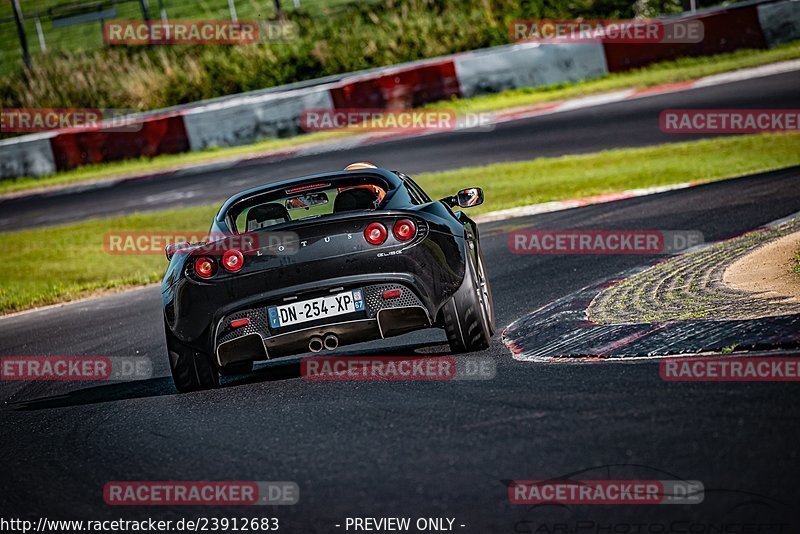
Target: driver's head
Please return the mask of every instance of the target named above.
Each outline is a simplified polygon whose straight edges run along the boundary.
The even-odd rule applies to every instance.
[[[360,189],[372,192],[375,196],[375,200],[377,204],[381,203],[387,192],[382,188],[376,185],[370,184],[361,184],[363,185],[358,185],[342,187],[338,188],[339,193],[349,190]]]
[[[344,168],[345,171],[365,169],[375,169],[378,167],[372,163],[366,162],[355,162],[357,163],[352,163],[348,165]]]

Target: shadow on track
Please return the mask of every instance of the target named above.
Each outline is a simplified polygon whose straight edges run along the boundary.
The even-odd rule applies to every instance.
[[[10,404],[18,411],[30,411],[79,406],[143,398],[177,395],[171,377],[167,376],[127,382],[118,382],[79,389],[65,394],[15,402]],[[301,355],[283,360],[268,361],[250,373],[236,376],[221,377],[220,389],[214,391],[231,387],[282,380],[297,379],[301,377],[301,360],[310,355]],[[380,349],[321,353],[310,356],[331,356],[344,357],[373,356],[450,356],[449,347],[438,342],[433,342]],[[203,394],[208,392],[193,393]]]

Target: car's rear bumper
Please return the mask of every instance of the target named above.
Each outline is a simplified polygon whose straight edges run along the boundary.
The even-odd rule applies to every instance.
[[[338,346],[388,337],[432,326],[434,320],[420,297],[407,281],[359,284],[348,287],[332,284],[313,292],[303,294],[301,300],[349,290],[361,289],[364,297],[364,310],[281,328],[271,328],[267,316],[268,306],[283,304],[285,302],[272,300],[222,316],[215,327],[214,342],[214,353],[218,364],[222,366],[239,361],[270,359],[309,351],[309,341],[315,337],[321,339],[331,335],[336,337]],[[237,328],[230,327],[232,321],[245,318],[249,320],[249,325]],[[383,292],[400,289],[401,297],[384,299]]]
[[[339,345],[382,338],[434,325],[441,308],[460,286],[464,278],[467,249],[464,239],[445,232],[429,231],[424,238],[409,245],[369,249],[359,248],[355,252],[334,254],[311,261],[303,254],[269,260],[275,267],[204,282],[185,275],[162,285],[165,325],[180,343],[216,357],[221,365],[243,359],[261,359],[306,352],[310,337],[332,333],[339,338]],[[365,310],[361,313],[330,317],[320,322],[301,323],[290,328],[271,329],[267,319],[267,308],[329,295],[360,288],[365,291]],[[378,302],[383,287],[403,289],[402,298]],[[251,320],[249,326],[231,330],[230,320],[246,317]]]

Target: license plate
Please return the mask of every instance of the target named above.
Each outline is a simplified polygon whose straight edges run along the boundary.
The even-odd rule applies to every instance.
[[[273,329],[319,319],[356,312],[364,310],[364,304],[362,291],[358,289],[337,294],[293,303],[285,305],[268,307],[268,314],[270,325]]]

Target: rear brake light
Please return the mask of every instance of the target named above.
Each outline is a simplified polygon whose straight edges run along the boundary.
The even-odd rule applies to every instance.
[[[234,249],[226,250],[222,257],[222,264],[225,269],[231,272],[236,272],[240,270],[243,266],[244,260],[243,254],[239,251]]]
[[[395,237],[400,241],[407,241],[413,238],[416,234],[416,227],[414,222],[408,219],[399,219],[395,224],[393,228],[393,233]]]
[[[249,318],[241,318],[243,319],[232,320],[230,324],[231,328],[238,328],[249,325],[250,321],[249,322]]]
[[[206,257],[200,257],[195,260],[194,266],[195,271],[200,277],[205,278],[209,278],[215,273],[216,267],[214,260],[210,258]]]
[[[286,190],[287,195],[288,194],[315,189],[326,187],[328,187],[332,184],[328,183],[317,183],[291,188]]]
[[[364,236],[367,241],[368,242],[373,245],[379,245],[385,242],[388,236],[388,232],[386,228],[383,224],[374,221],[367,226],[364,232]]]
[[[400,289],[394,289],[392,290],[388,290],[383,292],[382,296],[384,300],[387,300],[391,299],[398,298],[402,295],[402,290]]]

